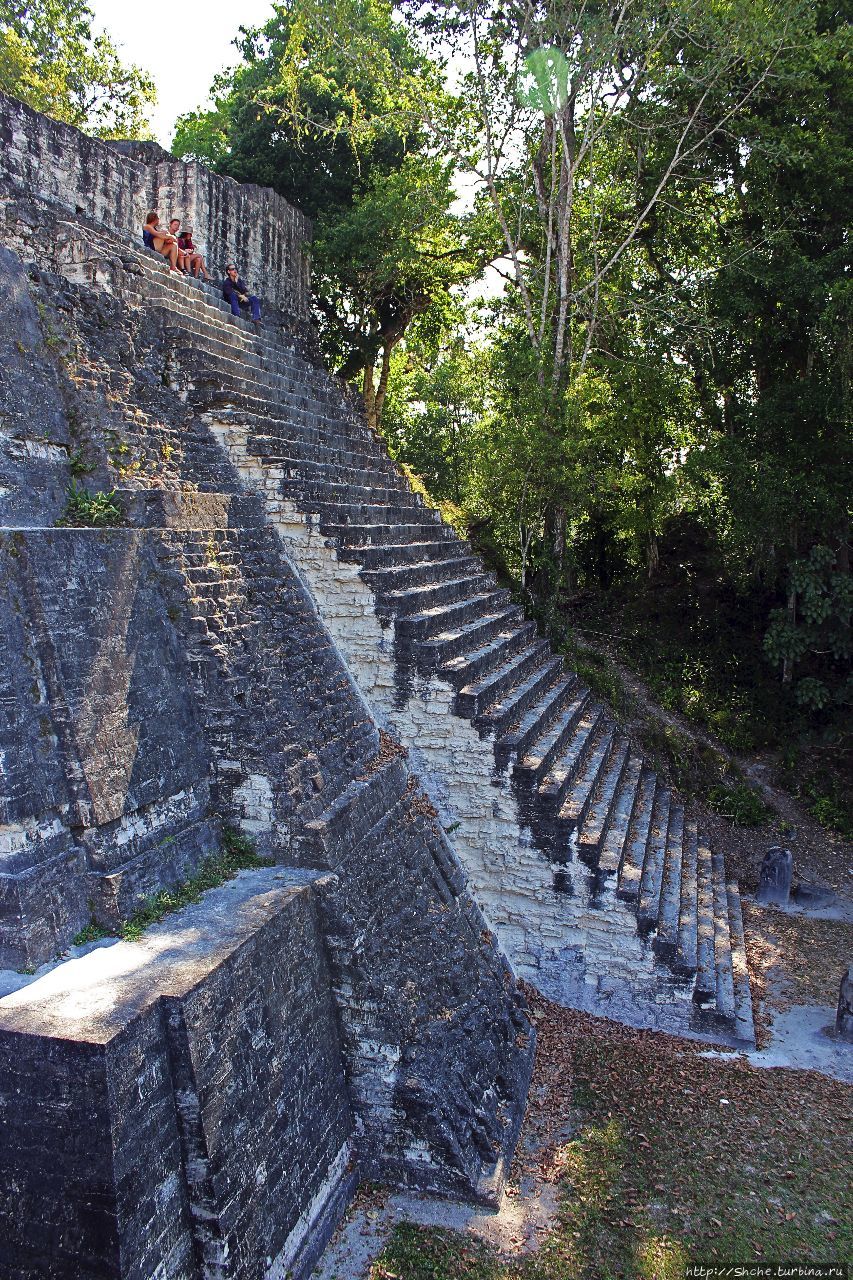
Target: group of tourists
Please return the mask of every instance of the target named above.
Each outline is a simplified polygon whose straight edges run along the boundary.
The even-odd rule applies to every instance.
[[[162,255],[169,264],[169,271],[208,281],[210,279],[202,253],[194,243],[192,225],[182,228],[181,219],[175,218],[170,219],[167,230],[161,226],[158,211],[152,210],[147,213],[142,235],[144,246]],[[261,319],[259,299],[249,291],[242,279],[235,264],[228,264],[222,287],[222,296],[229,304],[233,316],[240,316],[247,309],[256,328],[260,328]]]

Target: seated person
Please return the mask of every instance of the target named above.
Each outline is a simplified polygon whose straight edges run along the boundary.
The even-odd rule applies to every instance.
[[[178,232],[181,224],[179,219],[173,218],[170,222],[169,227],[170,233],[177,237],[178,246],[183,256],[185,269],[198,279],[200,272],[205,282],[209,279],[203,256],[197,249],[192,240],[192,227],[187,227],[184,231]]]
[[[143,241],[146,246],[152,248],[166,258],[170,266],[170,271],[183,270],[183,254],[180,252],[176,237],[159,226],[159,215],[156,210],[152,210],[147,213],[143,231]]]
[[[259,299],[254,295],[249,294],[248,289],[244,282],[239,278],[237,268],[234,264],[229,264],[226,269],[226,277],[223,283],[223,298],[230,304],[232,315],[237,316],[241,315],[241,307],[249,306],[251,314],[251,318],[256,327],[260,328],[260,306]]]

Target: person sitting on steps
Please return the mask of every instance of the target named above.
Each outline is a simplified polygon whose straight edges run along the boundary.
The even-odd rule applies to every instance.
[[[230,263],[226,269],[226,277],[223,283],[223,298],[230,304],[232,315],[241,316],[241,307],[249,306],[252,320],[256,328],[260,328],[261,323],[259,299],[254,295],[249,294],[247,286],[239,277],[236,265]]]
[[[169,263],[171,272],[184,271],[183,255],[179,248],[176,237],[159,226],[159,213],[155,210],[151,210],[146,215],[146,219],[143,229],[143,242],[145,246],[154,250],[166,258]]]
[[[180,219],[174,217],[170,222],[169,227],[170,233],[177,237],[178,247],[184,257],[184,264],[187,271],[198,278],[200,273],[204,281],[208,282],[209,278],[203,256],[197,249],[192,240],[192,227],[187,227],[183,232],[179,231],[181,224]]]

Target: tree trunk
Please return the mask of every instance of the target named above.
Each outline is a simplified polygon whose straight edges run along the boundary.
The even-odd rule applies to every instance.
[[[650,530],[647,536],[647,564],[648,578],[651,579],[656,575],[659,569],[660,560],[658,539],[654,531]]]
[[[370,424],[374,430],[378,430],[381,423],[389,379],[391,354],[394,344],[386,344],[383,350],[382,363],[378,387],[375,394],[374,409],[374,421]]]
[[[795,587],[791,587],[788,594],[787,607],[788,618],[792,628],[796,626],[797,594]],[[790,685],[793,679],[794,665],[794,657],[788,656],[783,659],[782,670],[782,685]],[[796,526],[791,529],[790,540],[792,556],[796,556],[798,549],[798,530]]]
[[[794,664],[794,660],[792,656],[787,656],[783,659],[782,670],[782,683],[787,685],[791,684],[793,678]],[[788,596],[787,609],[789,620],[793,628],[796,623],[797,592],[792,588]]]
[[[374,384],[374,365],[365,363],[363,374],[363,397],[368,425],[373,431],[377,430],[377,419],[376,390]]]

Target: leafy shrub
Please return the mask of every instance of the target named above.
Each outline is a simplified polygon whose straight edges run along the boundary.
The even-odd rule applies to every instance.
[[[89,475],[97,469],[96,462],[87,459],[83,448],[77,448],[69,455],[69,468],[73,477],[77,478],[82,476]]]
[[[90,492],[83,486],[73,481],[68,489],[66,506],[62,515],[57,523],[62,526],[85,527],[107,527],[119,525],[124,522],[124,514],[114,490]]]
[[[711,807],[740,826],[759,826],[768,819],[769,811],[760,796],[744,782],[740,781],[730,785],[720,784],[711,788],[708,794],[708,800]]]

